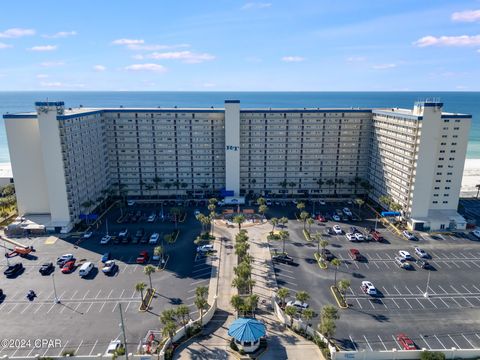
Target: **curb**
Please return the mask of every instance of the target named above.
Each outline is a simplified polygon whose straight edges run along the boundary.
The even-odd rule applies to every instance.
[[[347,306],[342,305],[338,299],[336,294],[334,290],[335,287],[336,289],[336,287],[332,285],[331,287],[330,285],[330,289],[332,293],[333,294],[338,306],[343,309],[347,309],[348,307],[348,303]]]
[[[151,296],[150,300],[146,306],[145,310],[142,310],[141,307],[143,302],[143,298],[142,301],[140,304],[139,308],[139,312],[146,312],[150,307],[151,302],[152,302],[154,297],[156,293],[156,289],[153,288],[152,290],[153,292]]]
[[[302,230],[304,236],[306,240],[306,241],[311,242],[312,240],[310,233],[308,230]]]
[[[319,253],[314,253],[314,258],[315,258],[320,269],[325,270],[328,268],[327,262],[321,262],[320,259],[321,259],[319,255],[317,254]],[[322,264],[324,265],[321,265]]]

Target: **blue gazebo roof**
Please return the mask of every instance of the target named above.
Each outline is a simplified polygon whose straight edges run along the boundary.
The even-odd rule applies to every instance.
[[[249,318],[238,318],[231,324],[228,331],[228,335],[234,338],[238,341],[243,342],[253,342],[258,340],[266,334],[266,329],[265,325],[261,322],[255,319]]]

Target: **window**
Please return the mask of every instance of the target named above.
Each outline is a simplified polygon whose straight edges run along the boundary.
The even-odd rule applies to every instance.
[[[443,201],[443,204],[447,204],[449,202],[447,201]]]
[[[453,138],[458,138],[458,135],[453,135]]]
[[[435,194],[432,196],[437,197],[439,196],[439,194]]]
[[[456,142],[452,142],[451,145],[454,146],[458,144]]]
[[[434,187],[435,190],[439,190],[441,188],[437,187]]]
[[[437,180],[439,179],[435,180],[436,183],[440,183],[441,181],[442,180]],[[447,182],[449,182],[448,179]]]
[[[437,204],[439,202],[437,201],[433,201],[433,204]]]
[[[449,187],[445,187],[445,190],[449,190],[451,188]]]
[[[444,160],[443,156],[442,158],[437,159],[440,161]]]
[[[442,138],[447,138],[447,135],[442,135]]]
[[[449,121],[449,119],[445,119],[444,122],[444,123],[448,123]]]
[[[455,153],[457,151],[455,150],[451,150],[450,153]]]
[[[443,174],[441,172],[437,172],[436,174],[437,176],[441,176]]]
[[[447,175],[452,175],[452,172],[447,172]]]
[[[459,127],[454,127],[453,129],[455,130],[459,130]]]
[[[445,153],[445,150],[440,150],[440,153]]]
[[[437,167],[439,168],[443,168],[443,165],[438,165]]]
[[[451,161],[456,159],[452,157],[448,159]]]
[[[451,180],[446,180],[447,183],[451,183]]]
[[[441,145],[446,145],[446,143],[441,143]]]
[[[447,194],[443,194],[444,197],[448,197],[449,196],[448,192]]]
[[[448,130],[448,127],[443,127],[443,130]]]

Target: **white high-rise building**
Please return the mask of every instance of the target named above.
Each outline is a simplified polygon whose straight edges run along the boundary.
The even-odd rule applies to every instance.
[[[345,198],[367,192],[375,202],[388,196],[392,208],[398,208],[414,230],[465,228],[465,220],[457,213],[457,209],[471,118],[467,115],[442,112],[442,104],[436,101],[417,102],[412,110],[395,108],[381,109],[328,109],[324,108],[284,109],[242,109],[238,100],[225,100],[225,108],[136,108],[66,109],[63,102],[38,102],[34,113],[4,115],[20,214],[29,215],[44,214],[47,227],[68,232],[83,214],[89,213],[109,194],[124,194],[131,198],[146,199],[174,197],[180,195],[188,198],[201,197],[209,193],[220,193],[238,196],[253,194],[283,197]]]

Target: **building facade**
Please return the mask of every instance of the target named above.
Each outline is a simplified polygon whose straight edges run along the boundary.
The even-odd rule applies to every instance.
[[[390,204],[396,204],[414,229],[462,228],[466,223],[456,212],[460,190],[471,116],[442,112],[442,104],[434,101],[417,102],[412,109],[310,109],[241,109],[238,100],[225,100],[225,108],[140,108],[66,109],[63,102],[38,102],[34,113],[4,115],[20,214],[43,214],[49,217],[48,227],[68,232],[83,214],[90,213],[109,193],[136,198],[174,197],[181,195],[187,198],[200,197],[211,191],[243,197],[250,193],[282,197],[288,196],[326,198],[349,197],[367,192],[377,202],[388,197]]]

